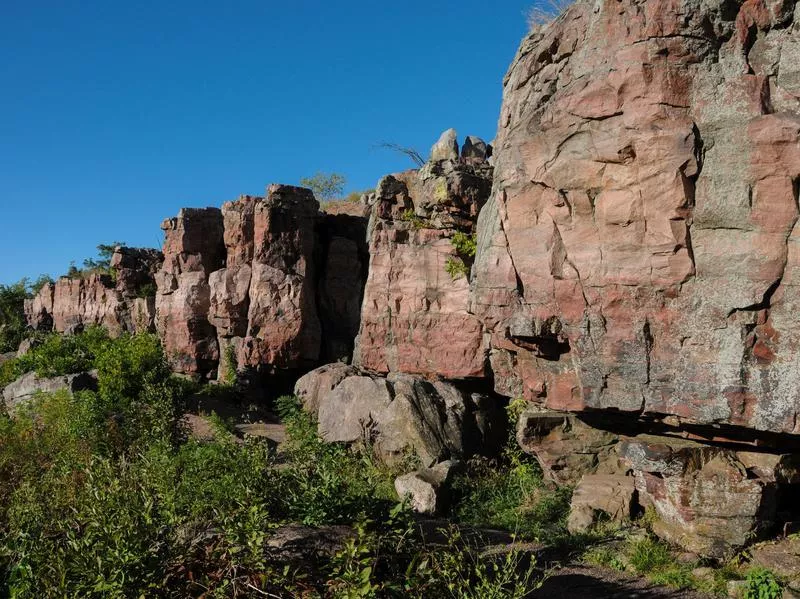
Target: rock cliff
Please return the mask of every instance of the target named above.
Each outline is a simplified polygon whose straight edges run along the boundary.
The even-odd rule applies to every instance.
[[[111,274],[92,273],[76,278],[63,277],[54,283],[44,285],[35,297],[25,302],[26,317],[30,325],[36,330],[54,330],[60,332],[73,332],[93,325],[104,326],[112,334],[145,332],[154,330],[155,302],[155,272],[160,268],[163,257],[161,253],[155,250],[137,248],[117,247],[111,258]]]
[[[296,389],[328,440],[353,441],[369,433],[386,456],[399,457],[411,442],[424,456],[426,465],[494,444],[504,424],[495,409],[502,396],[529,401],[516,435],[523,450],[536,455],[546,475],[558,485],[576,485],[573,529],[590,526],[596,509],[622,519],[636,508],[652,507],[660,519],[653,530],[692,551],[720,558],[798,512],[790,500],[797,496],[800,398],[800,116],[800,3],[796,0],[583,0],[525,38],[506,77],[497,140],[492,146],[469,136],[460,149],[455,130],[442,135],[422,168],[384,177],[364,202],[320,209],[309,189],[271,185],[265,197],[244,196],[218,208],[186,209],[164,223],[163,265],[151,254],[119,249],[114,259],[116,281],[98,275],[49,285],[25,305],[31,326],[66,331],[96,323],[116,332],[157,328],[175,371],[207,378],[247,372],[303,372],[332,361],[301,379]],[[153,279],[159,288],[155,300],[135,297]]]
[[[621,0],[576,3],[552,25],[531,34],[522,45],[507,75],[495,152],[495,176],[492,197],[480,215],[471,307],[491,335],[491,362],[498,392],[522,396],[556,410],[615,410],[635,416],[670,416],[673,422],[725,425],[777,432],[799,433],[800,373],[797,362],[800,329],[797,325],[800,228],[797,224],[800,165],[800,5],[792,1]]]

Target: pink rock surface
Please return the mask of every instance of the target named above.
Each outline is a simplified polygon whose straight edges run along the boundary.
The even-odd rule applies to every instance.
[[[208,375],[216,369],[219,358],[219,349],[216,330],[209,321],[209,312],[211,304],[211,292],[208,280],[210,273],[223,266],[225,257],[222,214],[218,208],[182,209],[177,217],[165,220],[161,225],[165,235],[164,247],[164,264],[156,277],[158,292],[156,303],[158,331],[171,364],[176,371],[187,374]]]
[[[297,367],[307,362],[314,363],[319,357],[321,332],[316,308],[314,259],[315,239],[315,223],[319,205],[310,190],[284,185],[270,185],[266,199],[256,203],[254,215],[254,253],[249,294],[248,331],[238,351],[238,365],[256,366],[266,364],[284,368]]]
[[[721,423],[779,432],[798,432],[800,327],[796,324],[800,262],[798,219],[800,168],[800,13],[797,2],[716,3],[701,1],[621,2],[577,2],[551,26],[533,32],[522,45],[507,76],[495,153],[495,176],[492,197],[481,213],[470,310],[481,318],[492,339],[491,359],[498,393],[519,394],[551,408],[575,411],[609,409],[637,414],[672,415],[691,423]]]
[[[30,326],[38,330],[72,332],[94,325],[105,327],[113,336],[126,332],[152,332],[154,328],[155,303],[151,293],[155,293],[154,276],[163,258],[160,252],[149,249],[120,247],[113,253],[110,264],[114,276],[98,273],[93,273],[74,278],[63,277],[52,284],[44,285],[36,295],[25,302],[26,317]]]
[[[472,233],[477,213],[488,196],[491,168],[483,164],[481,168],[461,164],[455,159],[428,164],[419,171],[410,171],[383,178],[377,187],[369,229],[369,271],[365,289],[355,361],[360,367],[377,372],[405,372],[435,378],[458,379],[485,376],[485,348],[482,324],[469,310],[469,283],[465,276],[452,277],[446,270],[448,260],[459,259],[451,240],[456,232]]]

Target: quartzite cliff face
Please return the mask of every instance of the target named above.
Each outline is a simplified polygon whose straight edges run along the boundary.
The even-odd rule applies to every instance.
[[[799,299],[800,228],[797,224],[800,174],[800,5],[793,1],[618,0],[576,3],[555,24],[526,38],[507,76],[495,153],[495,177],[492,198],[479,216],[479,244],[472,289],[472,309],[492,334],[491,361],[498,390],[563,410],[617,410],[635,415],[670,415],[691,423],[720,423],[766,431],[800,433]]]

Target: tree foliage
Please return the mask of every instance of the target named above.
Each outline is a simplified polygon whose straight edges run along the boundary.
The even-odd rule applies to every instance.
[[[329,173],[318,172],[314,176],[302,178],[300,181],[301,186],[311,189],[319,202],[328,202],[340,197],[343,193],[346,182],[346,178],[342,175],[337,173]]]

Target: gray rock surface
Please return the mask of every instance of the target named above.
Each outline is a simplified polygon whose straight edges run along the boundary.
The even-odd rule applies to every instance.
[[[459,158],[459,147],[457,137],[457,132],[451,128],[442,133],[439,139],[431,149],[429,161],[433,162],[443,160],[454,160]]]
[[[327,441],[352,443],[368,440],[384,459],[391,462],[400,459],[410,451],[416,453],[423,465],[428,466],[449,458],[457,458],[479,452],[493,452],[503,437],[503,417],[492,401],[479,394],[462,391],[452,384],[441,382],[432,383],[420,377],[393,372],[386,378],[363,374],[343,377],[337,384],[337,378],[350,370],[337,366],[331,371],[314,375],[327,381],[315,387],[314,378],[303,380],[299,390],[310,389],[304,401],[310,406],[318,405],[318,428],[320,436]]]
[[[401,499],[408,498],[412,509],[419,514],[433,515],[442,509],[447,499],[448,485],[452,477],[462,466],[460,462],[448,460],[429,468],[422,469],[397,477],[394,484],[396,492]]]
[[[34,371],[24,375],[6,386],[2,392],[4,404],[9,412],[13,412],[23,404],[35,398],[38,393],[51,393],[64,390],[71,392],[97,389],[97,382],[96,373],[90,372],[47,378],[41,378]]]
[[[574,534],[588,531],[600,518],[621,524],[630,519],[636,491],[634,478],[629,476],[609,474],[591,474],[583,476],[573,492],[567,524],[568,530]]]

